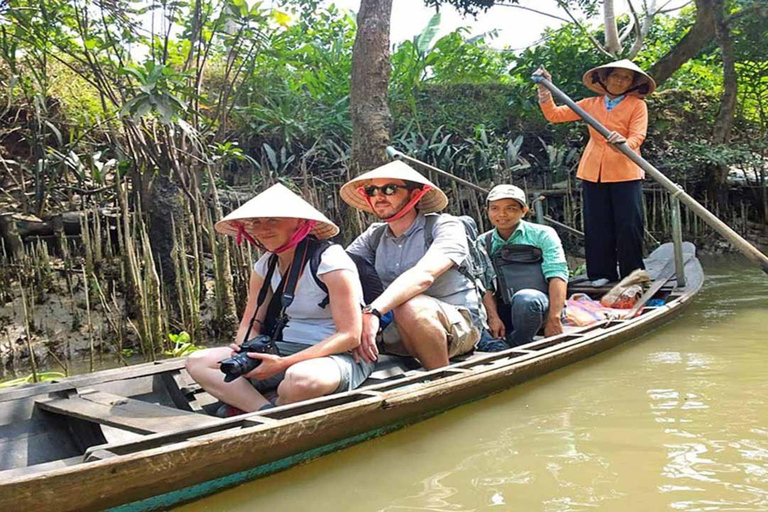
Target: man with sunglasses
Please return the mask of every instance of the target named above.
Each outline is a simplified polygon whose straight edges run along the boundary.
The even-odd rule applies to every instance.
[[[484,280],[486,289],[483,300],[488,316],[489,332],[496,338],[505,339],[508,345],[517,346],[530,342],[544,324],[544,335],[550,336],[562,333],[561,317],[567,292],[568,269],[562,244],[556,232],[550,227],[523,221],[528,209],[524,191],[516,186],[505,184],[493,187],[488,196],[488,216],[495,229],[478,236],[477,247],[488,257],[487,272]]]
[[[363,310],[363,327],[361,344],[356,353],[366,361],[376,360],[378,355],[376,340],[382,315],[393,312],[395,320],[384,329],[381,336],[388,353],[415,356],[427,370],[448,365],[451,357],[469,352],[477,344],[484,321],[481,300],[474,283],[458,270],[469,259],[469,248],[463,225],[459,219],[450,215],[437,213],[447,206],[448,200],[443,192],[419,173],[401,161],[395,161],[360,176],[345,184],[340,191],[342,199],[353,207],[373,214],[384,222],[372,225],[346,248],[348,252],[364,257],[374,265],[385,288],[384,292]]]

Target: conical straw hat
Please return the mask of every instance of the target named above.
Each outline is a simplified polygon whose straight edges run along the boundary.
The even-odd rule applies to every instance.
[[[320,239],[330,238],[338,234],[339,228],[331,221],[306,201],[283,185],[278,183],[260,193],[216,223],[215,230],[222,234],[233,236],[238,234],[238,224],[242,224],[248,234],[254,237],[251,221],[258,218],[272,218],[277,217],[313,220],[318,222],[309,233]]]
[[[642,86],[630,93],[643,97],[652,93],[656,88],[656,83],[648,74],[628,59],[624,59],[593,68],[587,71],[583,76],[582,81],[587,88],[599,94],[603,95],[607,92],[603,87],[600,82],[605,82],[607,75],[605,70],[619,68],[626,69],[636,73],[635,83],[631,87]]]
[[[418,203],[418,208],[421,213],[439,212],[447,206],[448,200],[444,192],[418,172],[400,160],[396,160],[385,165],[363,174],[355,178],[343,185],[340,191],[341,198],[348,204],[356,208],[370,213],[374,213],[364,198],[357,190],[360,186],[365,187],[374,179],[385,178],[409,181],[432,187]]]

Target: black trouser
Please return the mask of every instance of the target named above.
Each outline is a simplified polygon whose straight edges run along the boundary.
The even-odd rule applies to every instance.
[[[597,183],[582,181],[583,193],[583,208],[585,231],[585,246],[587,270],[588,277],[593,280],[604,278],[613,281],[617,281],[617,261],[620,277],[624,277],[636,269],[643,269],[643,211],[642,180],[610,183]]]

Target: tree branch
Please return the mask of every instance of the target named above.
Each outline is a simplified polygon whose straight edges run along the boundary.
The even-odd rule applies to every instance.
[[[604,55],[608,57],[613,58],[614,56],[590,34],[586,28],[575,18],[568,8],[566,3],[562,0],[557,0],[558,6],[562,8],[566,13],[572,21],[588,38],[595,48],[599,51]]]
[[[531,12],[554,19],[567,23],[571,23],[571,20],[552,14],[529,7],[523,6],[516,4],[512,4],[498,3],[497,6],[503,7],[507,7],[519,9]]]

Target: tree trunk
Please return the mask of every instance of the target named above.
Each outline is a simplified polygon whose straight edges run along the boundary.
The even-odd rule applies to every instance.
[[[168,300],[168,305],[173,313],[169,316],[173,318],[179,318],[179,291],[176,285],[176,270],[171,252],[173,250],[175,237],[174,224],[183,225],[186,221],[186,210],[184,206],[184,198],[178,186],[171,182],[169,178],[162,174],[158,174],[154,179],[150,189],[147,204],[148,234],[157,271],[164,285]]]
[[[621,53],[621,45],[619,39],[618,28],[615,13],[613,0],[604,0],[604,25],[606,48],[615,58]]]
[[[714,38],[714,30],[713,4],[720,3],[715,0],[695,0],[696,8],[696,20],[694,24],[678,43],[666,54],[659,59],[650,69],[649,73],[659,86],[664,82],[686,62],[697,55],[707,43]]]
[[[390,140],[391,118],[388,103],[388,86],[390,71],[389,36],[392,0],[362,0],[357,18],[358,28],[353,49],[350,97],[350,112],[353,129],[350,168],[352,177],[388,162],[385,150]]]
[[[727,142],[734,122],[734,113],[737,105],[738,79],[735,64],[735,57],[731,32],[725,17],[723,0],[713,0],[713,15],[715,22],[715,37],[722,53],[724,84],[724,88],[719,111],[715,122],[712,142],[716,144],[723,144]]]
[[[732,37],[725,16],[724,0],[712,0],[712,14],[714,19],[715,37],[721,50],[723,66],[724,87],[720,102],[720,107],[714,124],[712,142],[714,144],[727,144],[734,121],[735,110],[737,103],[738,81],[735,65],[735,58]],[[725,186],[729,167],[722,163],[713,169],[715,174],[708,182],[714,186],[715,196],[724,212],[728,206],[728,187]]]

